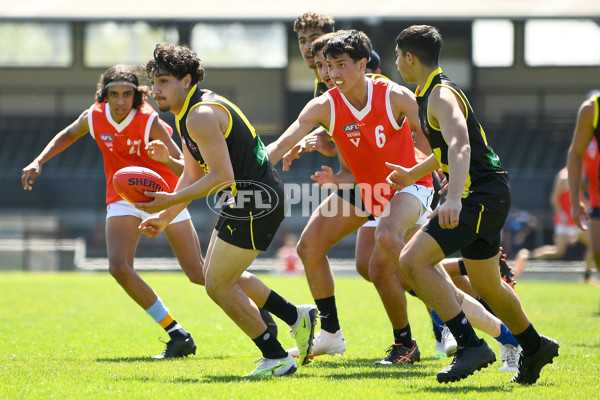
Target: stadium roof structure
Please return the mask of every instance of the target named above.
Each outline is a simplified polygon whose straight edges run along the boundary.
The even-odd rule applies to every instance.
[[[297,2],[282,0],[226,0],[222,2],[195,0],[179,0],[173,3],[162,0],[104,0],[100,1],[84,0],[18,0],[0,2],[0,20],[154,20],[158,21],[229,20],[292,20],[302,13],[311,10],[332,16],[339,19],[352,19],[357,18],[371,20],[375,23],[379,20],[440,19],[505,18],[515,19],[532,18],[600,18],[600,0],[594,0],[383,0],[377,0],[368,2],[335,0],[323,1],[306,0]]]

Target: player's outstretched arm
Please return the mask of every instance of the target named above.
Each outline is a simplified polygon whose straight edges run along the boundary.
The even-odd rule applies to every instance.
[[[594,104],[590,98],[582,103],[578,112],[577,121],[571,145],[568,151],[568,159],[567,163],[568,175],[568,180],[571,204],[572,209],[571,213],[573,220],[578,227],[585,230],[587,229],[583,221],[589,222],[589,217],[587,214],[585,204],[580,200],[579,195],[581,188],[581,183],[584,157],[588,145],[592,139],[594,134],[593,130]]]
[[[386,162],[386,166],[392,170],[393,170],[386,179],[386,182],[395,190],[401,190],[404,188],[413,184],[423,177],[435,171],[439,168],[439,164],[434,155],[430,155],[424,160],[410,168],[408,168]]]
[[[43,164],[56,155],[62,152],[78,139],[89,132],[88,115],[89,110],[85,110],[73,123],[59,132],[55,136],[46,146],[38,156],[27,166],[23,169],[21,179],[24,190],[32,190],[32,185],[41,173]]]
[[[301,112],[297,120],[293,122],[279,138],[274,142],[269,144],[267,148],[269,155],[269,159],[273,165],[277,164],[287,152],[293,148],[298,142],[312,131],[316,125],[329,126],[329,113],[330,115],[329,100],[321,96],[310,101]],[[285,165],[283,170],[287,170]]]

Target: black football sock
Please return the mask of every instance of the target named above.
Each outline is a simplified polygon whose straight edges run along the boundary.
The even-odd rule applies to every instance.
[[[541,337],[531,323],[527,329],[523,332],[519,334],[513,334],[514,336],[522,347],[523,355],[528,356],[536,353],[539,348]]]
[[[183,338],[187,338],[188,334],[188,332],[183,329],[177,322],[178,321],[174,320],[168,326],[164,328],[167,333],[169,334],[171,340],[176,339]]]
[[[466,317],[462,309],[459,314],[445,323],[450,330],[456,340],[458,347],[479,346],[479,339],[476,334],[472,326]]]
[[[331,296],[331,297],[315,300],[316,305],[320,313],[321,329],[326,331],[330,333],[336,333],[340,328],[338,317],[336,304],[335,300],[335,296]]]
[[[284,298],[276,293],[272,289],[263,307],[262,308],[270,312],[285,322],[289,325],[293,325],[298,319],[298,314],[296,306],[288,301]]]
[[[264,358],[273,359],[278,359],[287,357],[288,355],[274,335],[267,329],[261,335],[256,338],[252,339],[253,341],[260,350]]]
[[[405,347],[410,348],[412,347],[412,338],[410,324],[408,324],[405,328],[399,329],[394,329],[393,331],[395,344],[400,344]]]

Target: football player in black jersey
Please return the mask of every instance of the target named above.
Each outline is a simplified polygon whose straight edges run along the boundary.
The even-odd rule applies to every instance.
[[[298,367],[292,356],[288,354],[262,320],[257,306],[265,309],[283,320],[289,325],[299,347],[299,364],[308,363],[318,310],[314,305],[295,306],[270,289],[255,276],[245,271],[260,252],[266,250],[285,214],[283,184],[268,158],[266,150],[258,134],[238,107],[225,98],[211,91],[198,88],[197,84],[203,79],[204,69],[196,53],[186,47],[163,43],[156,46],[153,56],[144,67],[152,83],[152,93],[161,111],[169,111],[176,115],[177,128],[182,139],[185,167],[178,184],[172,193],[158,192],[152,193],[153,201],[135,205],[145,211],[161,212],[156,217],[145,220],[139,227],[148,236],[153,237],[159,234],[174,214],[195,199],[210,198],[209,205],[216,205],[219,218],[211,237],[204,266],[206,292],[244,332],[251,338],[262,353],[262,362],[249,376],[280,376],[294,373]]]
[[[515,335],[522,348],[518,371],[510,381],[526,384],[536,383],[543,366],[549,363],[558,355],[559,344],[554,340],[538,334],[526,315],[515,292],[501,283],[498,271],[500,234],[510,207],[510,190],[507,174],[487,140],[484,131],[463,92],[443,74],[439,66],[442,38],[436,28],[424,24],[404,29],[396,38],[397,66],[405,81],[419,84],[416,91],[421,127],[433,150],[429,158],[410,169],[389,165],[394,170],[387,179],[393,188],[401,188],[441,167],[448,181],[446,201],[434,211],[430,220],[407,244],[399,258],[401,272],[421,299],[442,318],[457,340],[458,349],[453,363],[439,372],[437,377],[440,382],[457,381],[494,362],[495,355],[483,340],[478,338],[457,302],[452,297],[450,287],[437,269],[439,261],[456,251],[460,251],[473,287]]]

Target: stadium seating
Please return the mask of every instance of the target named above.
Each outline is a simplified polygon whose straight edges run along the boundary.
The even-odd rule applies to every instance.
[[[0,117],[0,131],[2,135],[2,145],[0,149],[0,183],[4,193],[0,201],[3,210],[25,210],[87,213],[99,216],[90,219],[94,221],[102,221],[105,210],[103,161],[95,142],[84,137],[72,145],[70,149],[46,164],[43,170],[43,175],[36,184],[33,192],[27,193],[22,190],[20,180],[20,170],[35,157],[58,131],[72,122],[77,116],[58,117],[42,116],[23,117]],[[486,135],[510,175],[514,206],[533,212],[546,227],[550,213],[549,197],[555,173],[566,164],[566,154],[573,132],[573,116],[547,116],[509,115],[501,121],[485,125]],[[339,165],[336,158],[329,158],[314,152],[295,162],[291,171],[280,173],[286,183],[311,184],[310,175],[321,169],[321,165],[331,165],[335,171]],[[197,202],[190,207],[196,223],[211,223],[214,217],[203,203]],[[299,216],[300,209],[293,209],[292,216],[285,221],[286,230],[299,232],[306,223],[308,217]],[[263,135],[263,141],[267,144],[276,138],[271,135]],[[68,176],[70,185],[63,183]],[[71,230],[84,229],[80,227]]]

